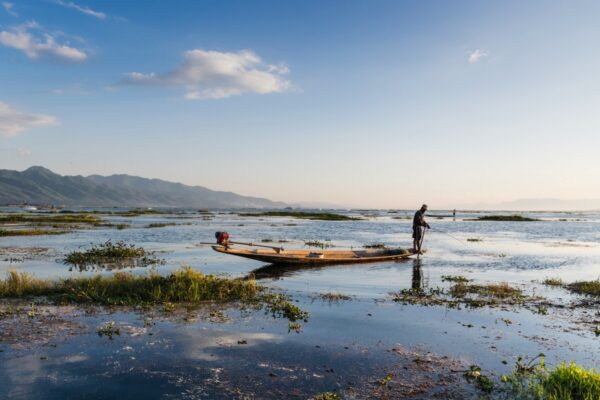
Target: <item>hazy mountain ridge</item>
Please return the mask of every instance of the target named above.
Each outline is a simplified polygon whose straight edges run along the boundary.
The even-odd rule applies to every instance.
[[[215,191],[199,186],[188,186],[184,184],[127,175],[114,175],[108,176],[92,175],[87,177],[81,176],[62,176],[42,167],[35,166],[21,172],[12,170],[0,170],[0,205],[19,204],[80,206],[99,207],[119,206],[124,207],[182,207],[205,208],[272,208],[285,207],[285,203],[272,201],[267,199],[240,195],[231,192]]]

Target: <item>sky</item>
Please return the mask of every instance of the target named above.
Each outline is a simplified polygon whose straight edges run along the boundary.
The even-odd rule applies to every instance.
[[[65,175],[126,173],[284,201],[380,208],[414,208],[427,201],[431,208],[454,208],[532,198],[600,199],[600,30],[598,1],[349,1],[226,1],[183,1],[0,0],[0,168],[22,170],[38,164]]]

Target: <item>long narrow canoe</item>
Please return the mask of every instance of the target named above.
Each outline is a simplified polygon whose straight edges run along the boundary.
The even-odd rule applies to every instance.
[[[214,245],[212,247],[215,251],[274,264],[296,264],[313,265],[359,263],[376,262],[387,261],[407,258],[416,254],[412,249],[382,249],[348,250],[324,250],[320,251],[310,250],[282,250],[278,252],[270,249],[244,249]]]

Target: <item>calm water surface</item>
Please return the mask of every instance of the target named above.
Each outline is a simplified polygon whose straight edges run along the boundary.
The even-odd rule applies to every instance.
[[[254,273],[264,284],[287,291],[312,315],[300,334],[288,333],[287,323],[256,312],[243,316],[230,309],[231,321],[218,324],[201,321],[186,324],[158,319],[152,327],[143,327],[143,318],[133,313],[101,314],[84,318],[85,332],[45,345],[21,348],[0,342],[0,398],[65,398],[76,394],[81,398],[119,398],[128,394],[133,397],[208,398],[280,398],[296,393],[300,398],[317,391],[347,389],[348,383],[394,370],[397,359],[388,351],[396,345],[421,349],[476,365],[497,375],[508,371],[517,355],[533,356],[545,352],[549,364],[573,360],[590,367],[600,367],[600,342],[591,331],[578,330],[568,315],[542,315],[526,310],[477,309],[459,310],[436,307],[404,306],[390,301],[389,292],[405,288],[443,286],[441,275],[464,275],[482,282],[507,282],[565,303],[573,299],[564,289],[550,289],[533,281],[555,276],[567,281],[600,278],[600,213],[526,213],[542,222],[499,222],[467,221],[480,213],[459,213],[457,219],[433,217],[447,212],[433,212],[428,221],[435,230],[427,232],[424,245],[429,251],[420,261],[412,260],[361,265],[286,269],[270,267],[260,262],[219,254],[199,242],[214,242],[214,231],[225,230],[237,241],[285,240],[284,248],[305,248],[303,240],[320,240],[345,249],[376,243],[404,247],[410,246],[411,222],[409,212],[349,211],[347,215],[367,215],[368,220],[339,222],[298,220],[289,218],[241,217],[228,211],[216,213],[209,221],[198,213],[108,218],[113,222],[132,224],[130,229],[83,230],[58,236],[0,238],[0,273],[12,268],[49,278],[92,273],[69,269],[60,260],[67,252],[109,240],[130,242],[156,252],[167,264],[154,268],[163,274],[185,265],[210,273],[244,276]],[[100,323],[111,320],[134,328],[113,340],[98,337],[95,332]],[[339,292],[352,296],[352,300],[331,304],[314,297],[323,292]],[[20,261],[10,260],[8,255],[30,247],[48,248],[45,252]],[[148,229],[148,223],[180,223],[176,226]],[[501,318],[510,319],[512,324],[503,323]],[[143,274],[147,268],[133,268]],[[482,240],[470,243],[469,237]]]

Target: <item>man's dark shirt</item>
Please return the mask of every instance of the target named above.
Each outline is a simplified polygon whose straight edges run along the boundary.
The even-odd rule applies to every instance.
[[[413,220],[413,228],[419,226],[427,226],[426,222],[424,220],[424,212],[420,210],[418,210],[415,214]]]

